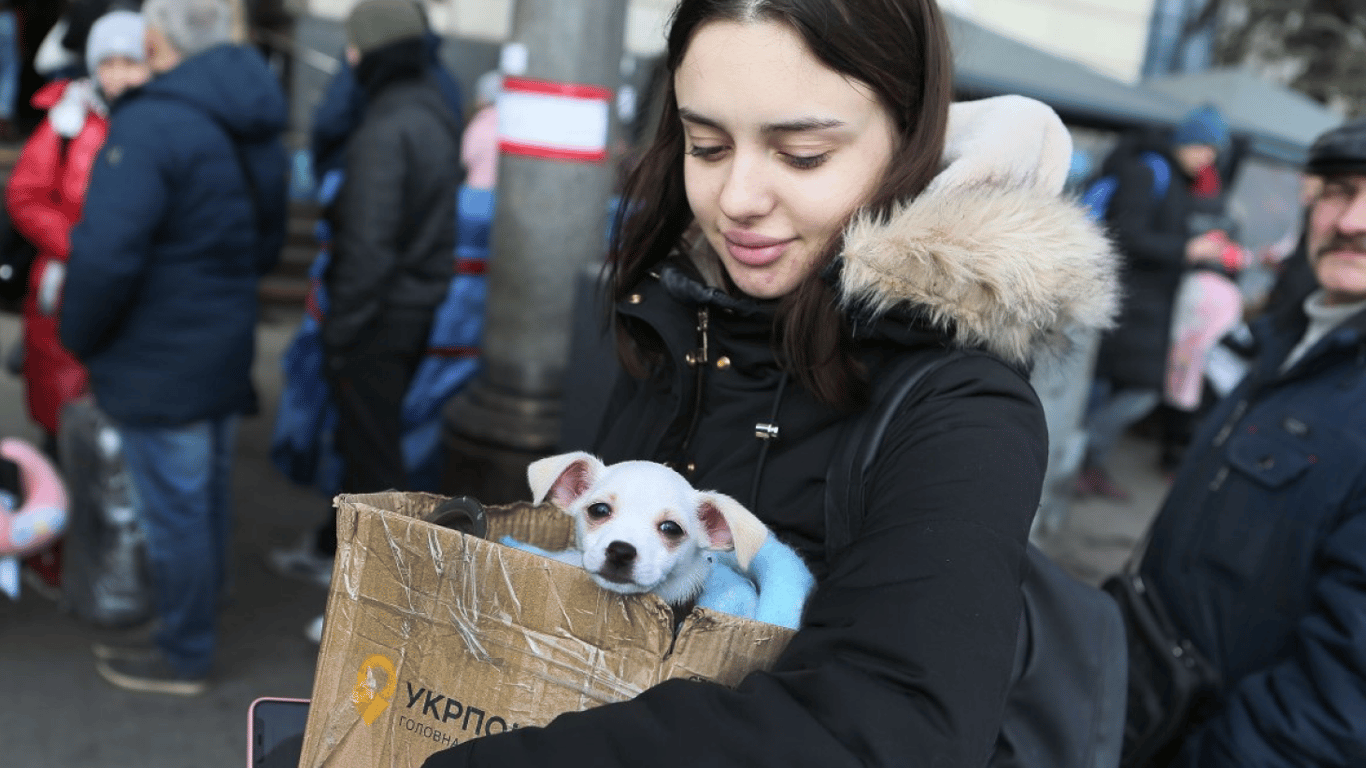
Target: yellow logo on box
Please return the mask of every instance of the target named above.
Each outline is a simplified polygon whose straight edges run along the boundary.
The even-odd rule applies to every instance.
[[[391,703],[397,688],[397,674],[395,662],[383,655],[377,654],[367,658],[358,670],[356,687],[352,691],[352,702],[367,725],[371,725]],[[386,678],[382,687],[376,675],[382,671]]]

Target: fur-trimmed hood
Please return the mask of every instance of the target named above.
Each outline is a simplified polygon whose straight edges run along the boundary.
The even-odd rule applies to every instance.
[[[1060,195],[1071,158],[1071,139],[1057,115],[1042,103],[1016,95],[952,105],[944,168],[920,196],[896,208],[887,217],[858,216],[845,230],[839,289],[845,307],[863,319],[877,319],[908,307],[952,334],[956,344],[983,347],[1012,363],[1027,364],[1042,352],[1063,353],[1071,332],[1110,327],[1118,301],[1119,256],[1100,228],[1075,202]]]

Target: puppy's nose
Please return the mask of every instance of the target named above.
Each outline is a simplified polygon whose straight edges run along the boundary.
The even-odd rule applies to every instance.
[[[635,547],[628,543],[620,541],[613,541],[606,547],[606,558],[609,563],[614,566],[625,566],[631,564],[636,557],[637,551]]]

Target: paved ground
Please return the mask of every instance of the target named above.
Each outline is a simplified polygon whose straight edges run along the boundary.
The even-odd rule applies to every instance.
[[[1039,545],[1057,561],[1079,578],[1094,584],[1123,567],[1164,497],[1169,484],[1158,468],[1159,447],[1156,442],[1127,434],[1115,449],[1110,468],[1114,476],[1132,495],[1126,502],[1094,498],[1074,500],[1064,521],[1057,531],[1040,539]]]
[[[302,626],[322,608],[325,597],[322,589],[275,577],[263,568],[263,554],[271,547],[292,542],[301,530],[313,524],[326,503],[318,494],[289,485],[268,463],[267,453],[279,387],[278,358],[295,325],[289,319],[261,323],[256,381],[262,396],[262,414],[243,423],[234,478],[236,499],[235,597],[222,614],[221,652],[211,692],[194,699],[127,693],[106,684],[95,672],[89,646],[93,631],[29,589],[15,603],[0,595],[0,682],[6,695],[0,705],[0,764],[9,768],[210,768],[243,766],[244,762],[247,705],[258,696],[309,697],[317,649],[302,637]],[[1042,544],[1064,565],[1091,582],[1120,567],[1166,487],[1155,468],[1156,447],[1131,438],[1118,450],[1116,472],[1136,493],[1129,505],[1090,500],[1076,505],[1060,529]],[[37,438],[37,430],[26,420],[19,381],[0,372],[0,435]],[[0,346],[6,352],[20,331],[16,318],[0,313]]]

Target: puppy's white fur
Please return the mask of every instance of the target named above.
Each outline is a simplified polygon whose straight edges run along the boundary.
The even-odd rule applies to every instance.
[[[741,567],[746,568],[768,535],[768,528],[743,506],[725,494],[696,491],[680,474],[655,462],[631,461],[608,465],[589,453],[573,452],[539,460],[528,467],[528,479],[535,501],[550,501],[575,519],[577,549],[583,567],[602,588],[624,594],[653,592],[671,605],[683,605],[698,596],[711,567],[707,551],[734,550]]]

